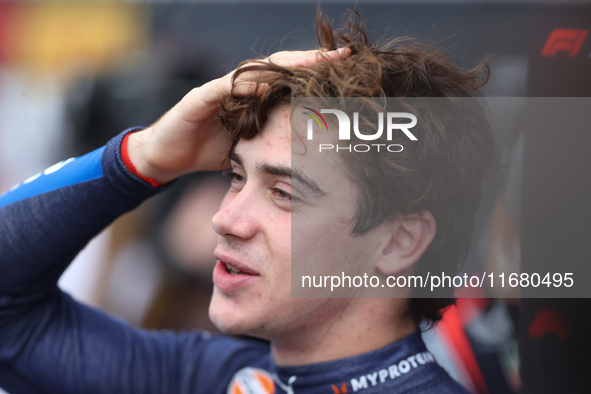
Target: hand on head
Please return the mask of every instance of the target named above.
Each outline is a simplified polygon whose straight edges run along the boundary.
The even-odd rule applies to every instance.
[[[211,81],[187,93],[183,99],[151,126],[140,132],[135,133],[129,138],[128,147],[129,156],[139,173],[162,184],[166,183],[182,175],[196,171],[211,170],[219,170],[227,166],[227,155],[232,142],[229,136],[225,133],[222,125],[217,116],[220,101],[230,94],[247,96],[263,94],[268,86],[259,82],[265,79],[261,72],[241,72],[233,82],[235,70],[223,77]],[[320,61],[334,61],[350,55],[350,49],[343,48],[327,52],[322,50],[278,52],[261,61],[287,67],[308,66]],[[246,67],[250,63],[245,63],[240,67]]]

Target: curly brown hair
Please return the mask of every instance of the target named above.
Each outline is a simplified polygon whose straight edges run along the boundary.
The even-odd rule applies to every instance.
[[[358,201],[352,235],[361,235],[379,224],[403,214],[429,211],[436,219],[438,230],[435,238],[417,265],[417,274],[426,274],[426,267],[438,266],[442,271],[457,272],[463,263],[469,247],[474,224],[474,216],[481,198],[481,184],[495,162],[493,135],[486,117],[484,106],[479,101],[459,117],[457,108],[442,119],[439,112],[430,127],[422,129],[420,141],[400,155],[342,155],[351,177],[358,186]],[[355,11],[343,30],[333,31],[332,22],[317,11],[317,35],[321,49],[331,50],[346,46],[352,51],[350,57],[336,61],[319,62],[308,66],[288,67],[253,60],[243,62],[234,76],[234,82],[242,73],[252,71],[266,71],[265,83],[269,84],[269,89],[260,97],[244,97],[232,96],[221,104],[220,118],[236,144],[241,139],[250,139],[257,135],[267,120],[272,109],[281,104],[289,103],[292,97],[365,97],[369,98],[404,97],[480,97],[479,88],[487,82],[490,72],[484,61],[472,69],[466,70],[455,65],[445,51],[433,45],[408,37],[391,39],[380,44],[371,44],[361,16]],[[425,320],[432,323],[441,319],[443,310],[456,302],[449,290],[440,289],[435,298],[410,298],[408,311],[417,322]]]

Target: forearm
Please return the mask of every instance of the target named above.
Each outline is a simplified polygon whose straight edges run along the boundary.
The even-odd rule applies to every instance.
[[[103,148],[81,157],[50,168],[31,182],[25,182],[15,189],[0,197],[0,279],[0,296],[37,293],[51,290],[64,269],[80,250],[98,233],[120,215],[134,208],[159,190],[129,173],[122,161],[120,154],[122,134]]]
[[[79,347],[88,322],[83,320],[81,315],[94,313],[77,304],[57,288],[58,278],[78,252],[97,234],[119,216],[135,207],[159,190],[130,173],[123,162],[120,151],[123,134],[108,143],[105,147],[79,158],[71,159],[50,168],[31,181],[27,181],[0,197],[0,364],[18,372],[18,376],[24,377],[23,384],[30,385],[40,381],[50,382],[55,373],[48,373],[47,369],[69,375],[79,373],[83,351]],[[111,349],[124,345],[127,327],[102,318],[93,323],[111,336],[111,342],[103,342],[104,349]],[[77,392],[81,379],[61,379],[63,386],[55,392]],[[108,361],[112,350],[105,350],[107,354],[103,358]],[[47,363],[46,357],[55,360]]]

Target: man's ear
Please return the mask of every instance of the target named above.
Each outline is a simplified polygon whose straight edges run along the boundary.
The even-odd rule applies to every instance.
[[[436,223],[435,219],[429,211],[424,211],[419,214],[413,214],[403,215],[393,222],[383,223],[384,228],[382,229],[386,242],[382,243],[381,248],[378,252],[376,266],[384,275],[392,275],[400,272],[412,266],[421,257],[436,235]]]

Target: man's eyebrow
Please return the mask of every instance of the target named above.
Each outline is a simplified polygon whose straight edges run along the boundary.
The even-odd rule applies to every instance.
[[[316,182],[308,177],[302,172],[296,169],[291,168],[286,166],[277,166],[266,163],[262,163],[257,166],[257,171],[263,173],[271,175],[289,177],[297,181],[316,194],[320,196],[325,196],[326,194],[319,186]]]
[[[239,155],[233,150],[228,154],[228,158],[241,166],[243,166],[243,161],[240,155]]]
[[[298,170],[293,170],[289,167],[285,166],[276,166],[266,163],[257,165],[257,171],[263,173],[272,175],[289,177],[297,181],[319,196],[325,196],[326,194],[315,181],[307,177],[305,174]],[[234,162],[243,167],[243,161],[241,156],[234,151],[231,151],[228,156]]]

